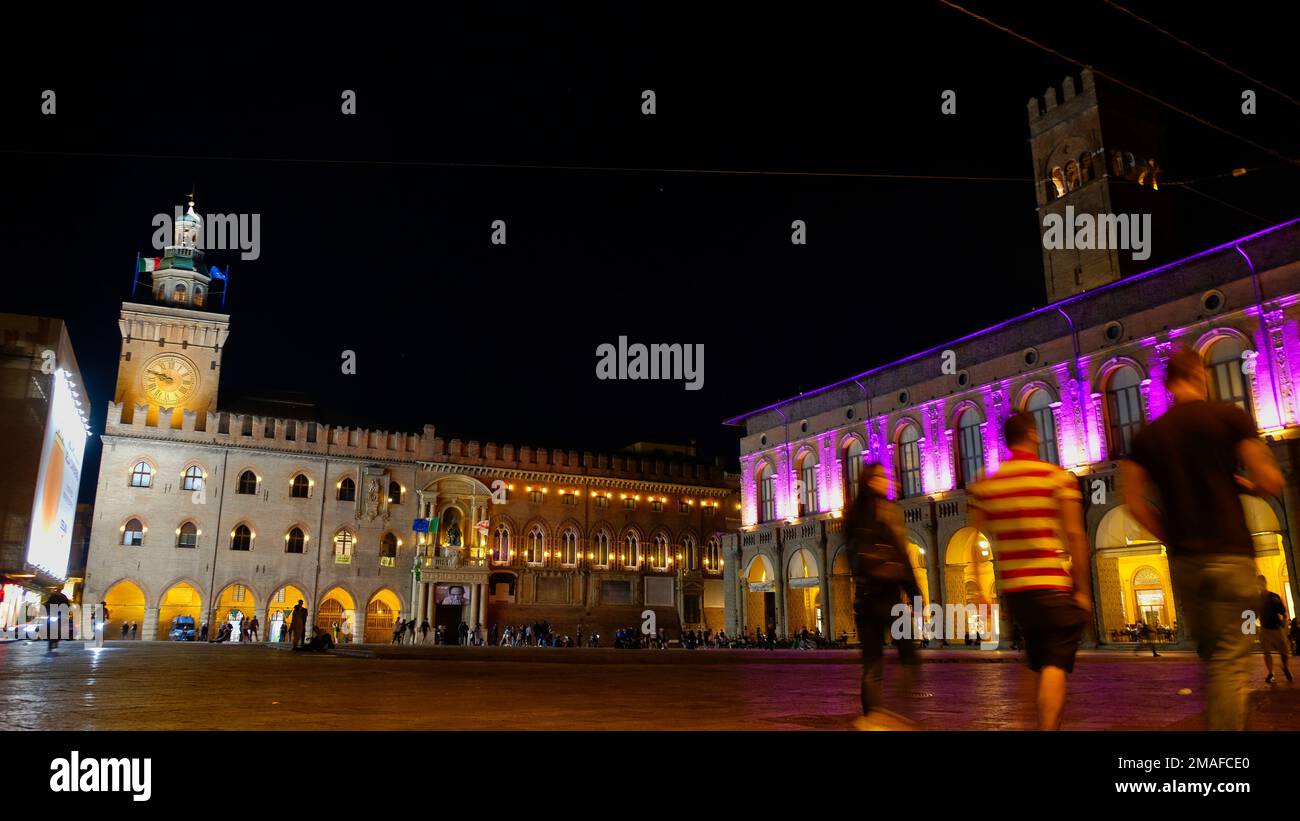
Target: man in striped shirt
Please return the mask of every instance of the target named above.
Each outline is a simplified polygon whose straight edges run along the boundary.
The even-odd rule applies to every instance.
[[[1028,667],[1038,675],[1037,707],[1040,730],[1059,730],[1066,696],[1068,674],[1073,670],[1076,652],[1091,612],[1089,549],[1083,527],[1081,496],[1075,475],[1038,458],[1039,435],[1033,416],[1022,410],[1010,416],[1004,427],[1005,438],[1012,455],[994,475],[968,488],[970,524],[993,539],[998,592],[1023,635]],[[983,557],[975,556],[976,567]]]

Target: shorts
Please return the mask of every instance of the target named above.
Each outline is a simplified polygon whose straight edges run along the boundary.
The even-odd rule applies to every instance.
[[[1290,656],[1288,643],[1281,628],[1262,628],[1259,632],[1259,640],[1264,653],[1276,653],[1285,658]]]
[[[1046,666],[1058,667],[1069,673],[1073,671],[1076,654],[1089,618],[1088,613],[1075,602],[1071,591],[1059,590],[1030,590],[1004,594],[1011,617],[1021,630],[1029,668],[1036,673]]]

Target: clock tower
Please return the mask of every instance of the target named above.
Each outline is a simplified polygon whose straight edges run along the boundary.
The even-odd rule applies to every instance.
[[[207,413],[216,413],[221,356],[229,328],[229,316],[206,311],[213,277],[223,278],[217,271],[205,270],[201,238],[203,221],[195,211],[191,194],[188,210],[175,221],[173,243],[165,247],[163,257],[142,259],[137,273],[151,273],[152,303],[124,302],[119,323],[122,342],[115,401],[123,405],[122,421],[131,424],[142,409],[146,416],[145,425],[181,429],[185,411],[196,411],[195,429],[205,430]]]

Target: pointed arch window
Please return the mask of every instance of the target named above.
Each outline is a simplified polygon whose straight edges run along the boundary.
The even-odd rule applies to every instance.
[[[122,544],[126,546],[142,546],[144,537],[145,529],[141,521],[137,518],[133,518],[128,520],[123,529]]]
[[[293,554],[304,554],[307,540],[304,531],[298,527],[293,527],[286,535],[286,545],[285,552]]]
[[[204,476],[202,468],[196,465],[188,467],[183,475],[182,488],[185,491],[198,491],[203,489],[204,485]]]
[[[130,479],[130,484],[132,487],[145,488],[151,487],[152,483],[152,468],[147,462],[141,461],[134,465]]]
[[[240,475],[238,480],[237,493],[243,495],[254,495],[257,491],[258,480],[256,474],[250,470],[245,470]]]
[[[610,563],[610,537],[608,533],[604,531],[598,531],[593,540],[593,563],[598,566],[604,567],[608,567]]]
[[[176,547],[181,548],[193,548],[197,547],[198,528],[191,522],[184,522],[178,530]]]
[[[252,546],[252,541],[253,535],[251,529],[245,525],[239,524],[232,533],[231,546],[231,550],[240,551],[250,551]]]
[[[545,536],[541,529],[535,526],[529,532],[526,539],[525,554],[526,562],[530,564],[540,564],[544,562],[546,547]]]
[[[306,475],[299,473],[294,476],[291,483],[291,498],[308,498],[310,494],[310,482]]]
[[[351,502],[355,501],[356,493],[356,485],[354,480],[349,477],[345,477],[339,482],[337,494],[337,500],[344,502]]]

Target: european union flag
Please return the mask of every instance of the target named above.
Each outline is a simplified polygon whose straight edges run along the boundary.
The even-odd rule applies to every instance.
[[[223,280],[223,281],[227,279],[226,273],[224,273],[215,265],[210,267],[210,276],[214,279]]]

